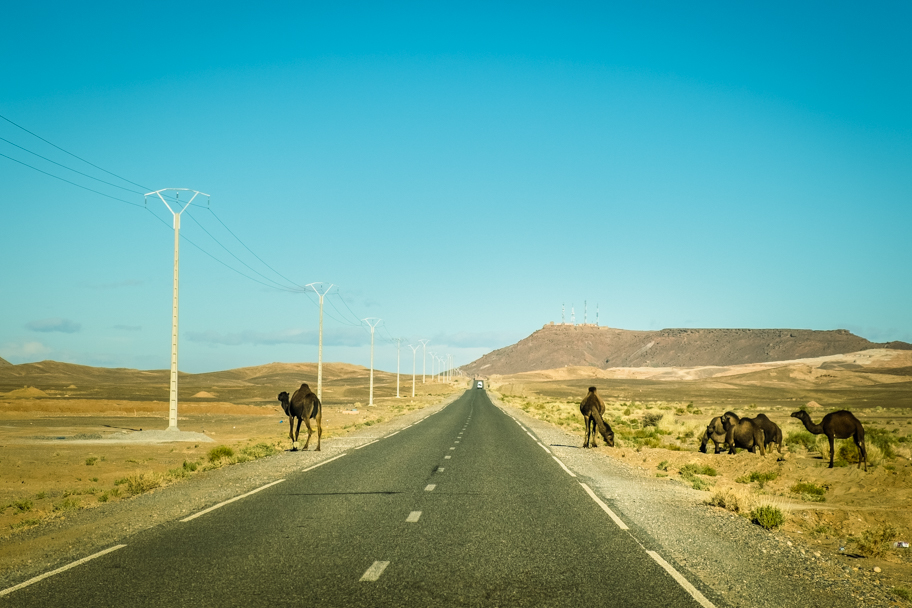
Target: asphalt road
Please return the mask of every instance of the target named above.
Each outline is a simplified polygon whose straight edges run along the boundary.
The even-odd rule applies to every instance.
[[[165,524],[123,540],[125,546],[0,597],[0,606],[220,606],[411,606],[553,606],[696,607],[701,603],[642,546],[650,543],[620,526],[569,471],[522,426],[493,405],[483,390],[470,390],[452,404],[416,424],[309,469],[287,476],[283,481],[191,519]]]

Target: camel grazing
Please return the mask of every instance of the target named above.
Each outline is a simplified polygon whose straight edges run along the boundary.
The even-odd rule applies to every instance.
[[[722,451],[722,447],[726,442],[726,433],[722,423],[721,417],[717,416],[711,420],[704,433],[701,439],[700,452],[707,453],[707,446],[709,441],[713,442],[715,447],[714,454],[718,454]]]
[[[587,395],[580,404],[580,411],[584,418],[584,422],[586,429],[584,448],[590,447],[590,434],[591,436],[591,447],[597,447],[595,434],[596,430],[602,435],[607,446],[614,447],[614,434],[610,426],[603,420],[602,415],[605,411],[605,406],[596,392],[596,387],[589,387],[589,391]]]
[[[759,425],[764,432],[764,439],[765,449],[770,450],[770,445],[775,444],[778,452],[781,453],[782,437],[782,432],[779,426],[771,420],[763,413],[759,413],[754,419],[755,423]]]
[[[753,454],[758,447],[762,457],[766,455],[764,433],[760,425],[750,418],[740,418],[733,412],[726,412],[722,417],[722,423],[726,433],[726,441],[729,445],[729,454],[735,454],[735,447],[745,448]]]
[[[293,443],[291,451],[298,451],[298,437],[302,420],[305,424],[309,434],[302,449],[307,450],[313,431],[310,421],[311,417],[316,420],[318,438],[315,451],[320,451],[321,447],[322,423],[322,404],[306,383],[303,383],[290,399],[286,391],[279,393],[278,398],[286,414],[289,418],[289,436]],[[296,417],[298,421],[296,429],[292,429],[293,422]]]
[[[825,434],[828,439],[830,451],[830,458],[829,469],[834,467],[834,439],[844,439],[852,437],[859,451],[858,468],[864,461],[864,470],[867,470],[865,441],[864,440],[864,429],[860,421],[850,412],[846,410],[842,410],[830,413],[823,417],[821,424],[817,425],[812,422],[807,411],[799,410],[790,415],[801,420],[807,430],[814,435]]]

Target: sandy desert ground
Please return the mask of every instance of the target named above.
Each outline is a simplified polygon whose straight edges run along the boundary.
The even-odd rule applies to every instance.
[[[140,383],[117,387],[98,379],[60,386],[61,377],[37,386],[23,386],[0,394],[0,539],[13,537],[19,532],[66,516],[71,511],[125,499],[157,486],[188,481],[196,472],[257,458],[290,448],[287,419],[275,397],[279,390],[293,390],[302,379],[315,385],[315,365],[278,365],[257,367],[255,372],[215,374],[208,386],[205,379],[190,378],[179,404],[178,429],[191,435],[187,441],[158,443],[147,431],[167,429],[168,421],[167,383],[151,391]],[[469,384],[422,383],[419,375],[415,398],[411,398],[411,376],[401,378],[400,398],[396,398],[396,374],[375,374],[375,406],[368,407],[368,370],[335,363],[325,367],[323,441],[359,432],[363,428],[440,401],[442,396],[466,388]],[[306,438],[306,427],[301,426],[301,446]],[[230,402],[219,399],[222,394],[233,398]],[[218,449],[218,455],[212,459],[211,450]]]
[[[643,475],[667,479],[671,483],[686,483],[706,492],[706,503],[750,518],[752,510],[764,504],[780,509],[785,518],[779,529],[809,551],[845,555],[847,567],[871,571],[878,567],[884,579],[901,588],[912,589],[912,549],[891,547],[897,541],[912,542],[912,370],[912,353],[907,351],[873,350],[850,354],[795,361],[715,368],[664,368],[622,369],[566,368],[490,378],[490,387],[506,403],[578,434],[581,447],[584,432],[578,406],[590,385],[596,385],[606,404],[606,418],[616,434],[616,447],[605,447],[600,437],[597,452],[637,466]],[[732,455],[699,451],[700,438],[709,419],[730,410],[749,418],[763,411],[783,429],[782,453],[774,451],[764,456],[743,451]],[[864,425],[869,453],[868,471],[859,470],[854,463],[852,439],[837,442],[838,465],[830,470],[820,452],[826,444],[825,436],[812,436],[791,413],[804,406],[816,423],[828,412],[848,408]]]

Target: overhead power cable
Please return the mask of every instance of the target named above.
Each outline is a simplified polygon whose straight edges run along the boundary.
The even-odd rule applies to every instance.
[[[0,156],[1,156],[39,172],[62,181],[83,189],[100,195],[110,199],[130,205],[143,208],[145,206],[116,197],[107,194],[79,184],[66,179],[43,170],[24,162],[1,153]]]
[[[121,176],[107,170],[66,150],[7,118],[4,116],[0,115],[0,118],[57,149],[97,169],[133,185],[143,189],[147,192],[151,190],[147,187],[127,179]]]

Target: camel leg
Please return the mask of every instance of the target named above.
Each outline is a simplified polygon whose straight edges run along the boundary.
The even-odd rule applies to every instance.
[[[307,431],[307,438],[303,447],[304,451],[308,449],[310,439],[313,432],[309,419],[305,417],[304,421]]]
[[[830,459],[829,468],[834,468],[834,436],[828,435],[828,439],[830,451]]]
[[[867,471],[866,454],[866,448],[864,440],[859,441],[856,436],[855,441],[859,454],[859,459],[858,468],[860,468],[863,460],[864,463],[864,468],[865,472]]]
[[[589,419],[586,417],[584,417],[584,423],[585,431],[583,448],[588,448],[589,444]]]
[[[299,417],[298,419],[295,432],[294,442],[294,446],[293,451],[297,451],[298,447],[298,443],[301,424],[302,421]]]
[[[289,416],[288,424],[289,432],[289,437],[292,443],[292,452],[296,449],[295,443],[296,439],[294,433],[294,416]]]

